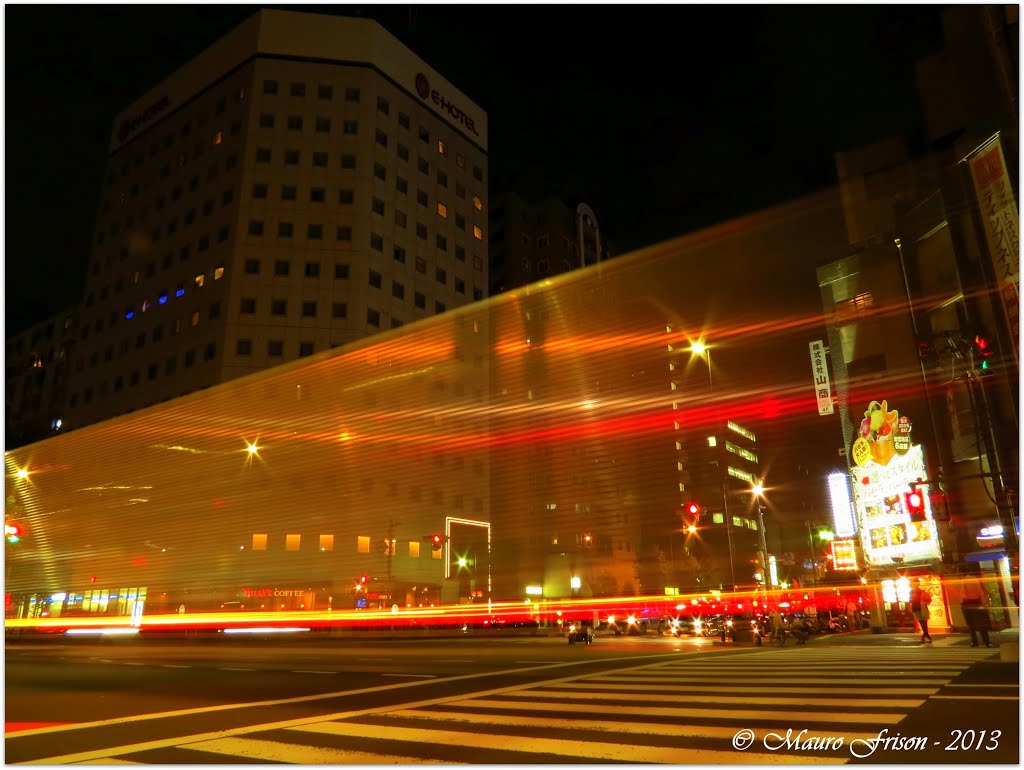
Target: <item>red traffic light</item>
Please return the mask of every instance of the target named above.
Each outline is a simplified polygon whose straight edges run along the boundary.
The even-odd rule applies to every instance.
[[[364,574],[362,575],[361,575],[359,580],[361,584],[365,584],[368,580],[368,576]]]
[[[15,524],[5,524],[5,536],[8,542],[13,544],[18,542],[23,531],[19,525]]]
[[[695,517],[699,515],[701,509],[699,504],[696,502],[689,502],[686,507],[686,512],[690,515]]]
[[[432,535],[431,540],[432,545],[434,549],[440,548],[444,541],[443,536],[436,533]]]
[[[904,493],[903,497],[905,507],[912,521],[924,521],[926,517],[925,504],[923,493],[916,490]]]

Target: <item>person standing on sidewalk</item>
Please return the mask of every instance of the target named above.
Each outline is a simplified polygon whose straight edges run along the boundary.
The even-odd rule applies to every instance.
[[[981,580],[977,575],[970,575],[965,579],[961,595],[961,608],[971,636],[971,647],[978,647],[978,637],[980,631],[981,641],[987,647],[992,647],[989,636],[990,619],[986,605],[986,593]]]
[[[919,585],[911,588],[910,599],[910,605],[913,616],[920,626],[922,631],[921,644],[931,644],[932,640],[928,628],[928,622],[930,617],[930,613],[928,607],[931,601],[931,594]]]

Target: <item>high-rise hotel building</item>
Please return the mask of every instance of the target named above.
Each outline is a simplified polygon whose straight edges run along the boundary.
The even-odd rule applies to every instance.
[[[364,19],[262,9],[119,114],[115,120],[81,312],[81,337],[73,354],[65,427],[80,427],[399,326],[483,298],[487,291],[487,117],[482,109],[375,22]]]

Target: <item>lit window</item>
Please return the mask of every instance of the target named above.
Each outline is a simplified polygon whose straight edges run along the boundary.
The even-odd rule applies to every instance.
[[[219,266],[215,268],[213,276],[214,280],[218,280],[223,276],[225,268],[223,266]]]
[[[478,240],[482,240],[482,229],[478,226],[473,226],[473,232],[474,238]]]
[[[267,550],[267,546],[268,534],[254,534],[252,538],[252,550],[256,550],[263,551]]]
[[[197,287],[201,287],[204,286],[205,280],[205,275],[203,274],[196,275],[194,280]]]
[[[198,325],[200,315],[198,311],[192,313],[190,321],[190,326],[194,327]]]
[[[707,443],[709,447],[717,447],[717,438],[714,436],[707,436]]]
[[[213,143],[214,145],[218,145],[222,143],[223,135],[223,131],[217,131],[214,136]]]
[[[482,210],[482,199],[478,196],[473,196],[472,202],[475,209],[478,210]]]
[[[724,523],[724,514],[720,512],[718,513],[713,513],[712,520],[714,524],[720,524]]]
[[[286,534],[286,550],[291,551],[296,551],[300,550],[301,538],[301,534]]]
[[[446,144],[442,141],[438,139],[438,151],[441,155],[446,156],[448,152]]]
[[[435,560],[440,560],[443,555],[443,549],[432,549],[432,558]]]
[[[360,553],[370,553],[370,537],[366,536],[357,536],[357,551]]]
[[[334,534],[321,534],[319,538],[319,543],[320,551],[334,551]]]
[[[420,555],[420,543],[416,541],[410,541],[408,545],[408,555],[413,558],[418,558]]]
[[[437,213],[441,218],[446,219],[448,215],[447,208],[443,203],[437,202]]]

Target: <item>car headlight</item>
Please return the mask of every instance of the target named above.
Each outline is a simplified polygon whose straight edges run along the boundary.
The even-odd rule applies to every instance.
[[[635,616],[631,615],[627,617],[627,623],[631,625],[635,624],[636,620]]]
[[[733,622],[731,619],[726,621],[726,625],[727,627],[731,627],[733,626]]]
[[[701,629],[702,625],[702,621],[700,620],[694,620],[693,625],[695,630],[699,631]]]

